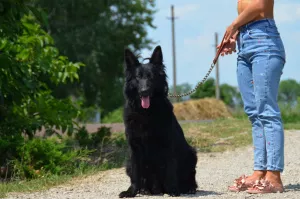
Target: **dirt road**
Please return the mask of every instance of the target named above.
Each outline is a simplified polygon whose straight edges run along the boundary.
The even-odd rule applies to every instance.
[[[241,148],[235,151],[221,153],[199,154],[199,159],[197,167],[197,179],[199,187],[199,190],[196,195],[189,195],[178,197],[181,198],[194,198],[213,199],[217,198],[224,199],[246,198],[281,199],[285,198],[292,199],[300,199],[300,131],[287,131],[285,139],[285,152],[286,156],[285,161],[286,166],[283,175],[283,180],[285,187],[285,192],[281,194],[269,194],[261,196],[257,195],[252,195],[245,193],[231,193],[227,191],[227,186],[232,183],[233,179],[237,177],[241,174],[250,174],[252,169],[253,156],[251,147]],[[87,177],[88,178],[73,181],[61,186],[53,188],[47,191],[31,193],[12,193],[6,198],[33,199],[117,199],[119,192],[127,189],[129,185],[129,180],[125,173],[124,168],[102,172],[96,175]],[[151,199],[164,198],[170,198],[167,195],[163,196],[146,197],[142,196],[137,198],[147,198]]]

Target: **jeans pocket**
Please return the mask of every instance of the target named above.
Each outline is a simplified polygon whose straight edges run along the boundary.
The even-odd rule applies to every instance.
[[[264,27],[262,28],[250,29],[248,32],[249,37],[252,39],[265,39],[269,38],[269,36],[267,32],[266,31],[266,27]]]

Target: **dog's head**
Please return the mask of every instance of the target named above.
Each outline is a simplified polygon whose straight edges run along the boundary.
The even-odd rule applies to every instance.
[[[154,50],[148,63],[144,64],[139,62],[136,56],[128,49],[125,50],[125,71],[126,77],[125,91],[124,91],[127,98],[133,100],[140,100],[142,108],[149,108],[151,103],[151,99],[162,97],[166,97],[168,92],[168,87],[166,79],[167,77],[165,71],[165,67],[163,64],[163,57],[161,47],[157,46]]]

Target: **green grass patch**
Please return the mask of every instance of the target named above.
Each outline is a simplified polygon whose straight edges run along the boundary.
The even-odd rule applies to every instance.
[[[9,177],[7,178],[5,174],[0,173],[0,177],[4,182],[0,183],[0,197],[5,197],[10,192],[27,192],[43,190],[66,182],[74,178],[86,175],[90,175],[97,172],[114,168],[118,168],[122,167],[127,157],[127,146],[124,134],[113,134],[106,128],[101,128],[93,134],[88,134],[85,128],[83,127],[72,137],[65,136],[61,138],[54,137],[45,139],[39,138],[35,138],[25,143],[21,148],[22,157],[11,160],[11,164],[7,168]],[[77,152],[82,152],[83,151],[89,152],[83,154]]]
[[[121,108],[123,107],[119,108],[109,113],[102,119],[102,123],[122,123],[123,121],[123,108]]]
[[[110,170],[108,169],[118,168],[122,166],[124,161],[125,160],[121,161],[121,157],[118,162],[106,162],[99,166],[91,166],[87,168],[83,171],[79,168],[74,174],[70,175],[47,175],[47,176],[35,179],[14,181],[6,183],[0,183],[0,198],[5,198],[8,193],[13,192],[19,193],[22,192],[30,192],[46,190],[53,187],[63,184],[75,179],[80,178],[81,178],[95,174],[101,171]]]
[[[292,122],[288,123],[284,123],[284,129],[287,130],[300,130],[300,122],[290,123]]]
[[[38,190],[44,190],[63,183],[67,182],[67,181],[72,179],[73,175],[53,175],[43,178],[35,179],[23,181],[19,181],[6,183],[1,183],[0,186],[0,198],[4,198],[8,192],[30,192]]]

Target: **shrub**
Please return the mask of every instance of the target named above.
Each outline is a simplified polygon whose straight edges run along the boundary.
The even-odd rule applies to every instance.
[[[63,174],[72,174],[79,168],[87,164],[85,161],[88,160],[88,156],[90,151],[83,149],[75,149],[67,146],[63,140],[56,138],[49,138],[45,139],[41,138],[35,138],[31,140],[26,140],[23,145],[19,146],[17,149],[18,154],[16,158],[12,162],[13,168],[14,178],[22,179],[33,178],[50,174],[60,175]]]
[[[300,97],[298,97],[296,103],[291,103],[283,102],[279,103],[280,111],[281,111],[282,119],[284,123],[292,123],[299,122],[300,120]]]

